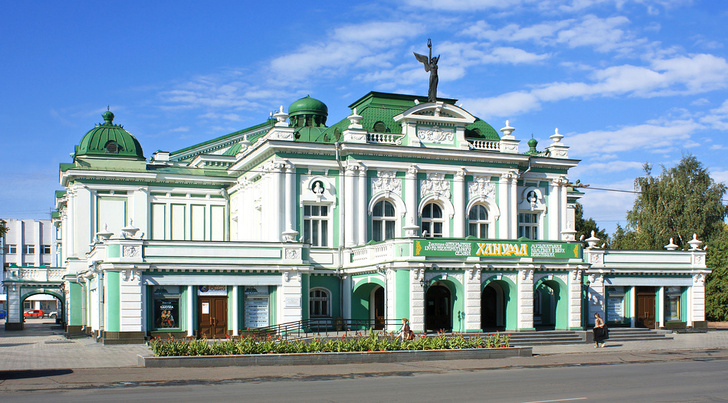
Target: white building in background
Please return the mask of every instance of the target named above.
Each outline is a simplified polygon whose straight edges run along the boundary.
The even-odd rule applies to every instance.
[[[17,268],[48,267],[58,267],[57,254],[59,241],[56,229],[49,220],[17,219],[4,219],[7,223],[8,232],[0,240],[0,265],[2,269],[2,282],[6,279],[7,273]],[[58,300],[51,295],[40,293],[31,296],[25,300],[23,310],[36,309],[41,309],[48,312],[56,311],[58,307]],[[7,309],[7,297],[5,286],[0,282],[0,309]]]

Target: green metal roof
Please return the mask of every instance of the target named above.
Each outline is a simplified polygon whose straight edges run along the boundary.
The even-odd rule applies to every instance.
[[[91,156],[109,158],[123,158],[139,160],[146,160],[143,154],[142,148],[138,140],[120,125],[113,124],[114,115],[111,111],[107,111],[102,114],[105,123],[98,124],[83,137],[79,145],[75,146],[74,158],[81,156]]]
[[[349,106],[352,110],[356,108],[358,114],[362,116],[362,128],[368,132],[402,134],[402,129],[400,123],[395,122],[393,118],[399,114],[413,107],[416,100],[422,103],[427,103],[427,96],[420,96],[375,92],[370,92]],[[465,137],[470,138],[496,141],[500,140],[499,134],[493,127],[483,120],[476,118],[475,122],[466,126]],[[338,138],[343,131],[347,129],[350,123],[347,117],[329,127],[325,134],[332,138]],[[457,99],[438,98],[438,100],[448,104],[455,105]]]
[[[290,105],[288,109],[288,113],[291,117],[304,114],[313,114],[317,115],[328,116],[328,109],[326,105],[322,102],[318,100],[307,95],[307,96],[296,101]]]
[[[170,153],[170,159],[184,161],[190,160],[197,155],[206,153],[206,147],[211,146],[217,143],[223,143],[225,140],[230,139],[245,133],[258,130],[266,127],[273,127],[276,121],[275,119],[269,117],[265,122],[240,130],[200,143],[175,151]],[[259,137],[263,136],[265,132],[246,136],[248,141],[255,142]],[[190,155],[184,156],[184,158],[178,158],[182,155],[187,153],[190,152]]]

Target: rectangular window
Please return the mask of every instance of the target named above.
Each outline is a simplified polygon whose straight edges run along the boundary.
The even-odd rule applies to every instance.
[[[665,287],[664,291],[665,297],[665,321],[681,321],[681,301],[682,291],[681,287]]]
[[[42,254],[47,255],[51,254],[51,246],[49,245],[42,245]]]
[[[329,222],[327,206],[308,206],[304,206],[304,232],[304,242],[309,243],[313,246],[324,247],[328,246],[328,226]]]
[[[24,249],[23,253],[26,254],[34,254],[35,252],[35,246],[33,245],[24,245]]]
[[[518,238],[523,237],[528,238],[534,240],[538,239],[538,213],[518,213]]]
[[[17,246],[14,244],[6,244],[5,247],[5,252],[9,254],[13,254],[17,253]]]

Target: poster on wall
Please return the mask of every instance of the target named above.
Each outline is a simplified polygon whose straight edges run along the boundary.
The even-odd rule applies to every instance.
[[[251,328],[264,327],[269,325],[269,305],[267,297],[246,297],[244,305],[245,328]]]
[[[154,304],[154,318],[156,329],[173,328],[179,327],[176,321],[179,315],[179,299],[155,299]]]

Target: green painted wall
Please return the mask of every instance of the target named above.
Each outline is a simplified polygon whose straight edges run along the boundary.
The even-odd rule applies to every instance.
[[[66,296],[69,298],[69,313],[68,317],[69,322],[68,325],[75,326],[84,326],[84,311],[82,308],[84,305],[84,288],[81,284],[74,282],[69,282],[69,295]]]
[[[301,298],[302,302],[301,305],[302,313],[301,315],[302,319],[310,319],[309,312],[309,301],[308,301],[310,290],[309,284],[309,280],[311,276],[308,274],[301,274]]]
[[[274,286],[269,286],[269,324],[272,325],[278,324],[277,317],[277,299],[278,287]]]
[[[483,282],[481,290],[481,304],[482,302],[482,292],[490,283],[497,283],[501,288],[503,292],[503,302],[505,306],[504,310],[505,312],[505,330],[516,330],[518,322],[517,292],[517,288],[516,284],[506,277],[502,277],[501,280],[496,280],[495,276],[490,278]],[[475,329],[467,329],[470,330],[477,330]]]
[[[395,273],[396,295],[395,308],[396,318],[409,318],[410,314],[410,272],[407,270],[397,270]]]
[[[107,314],[105,322],[105,331],[120,331],[120,318],[121,314],[120,309],[120,272],[105,271],[106,286],[105,284],[106,294],[105,298]]]

